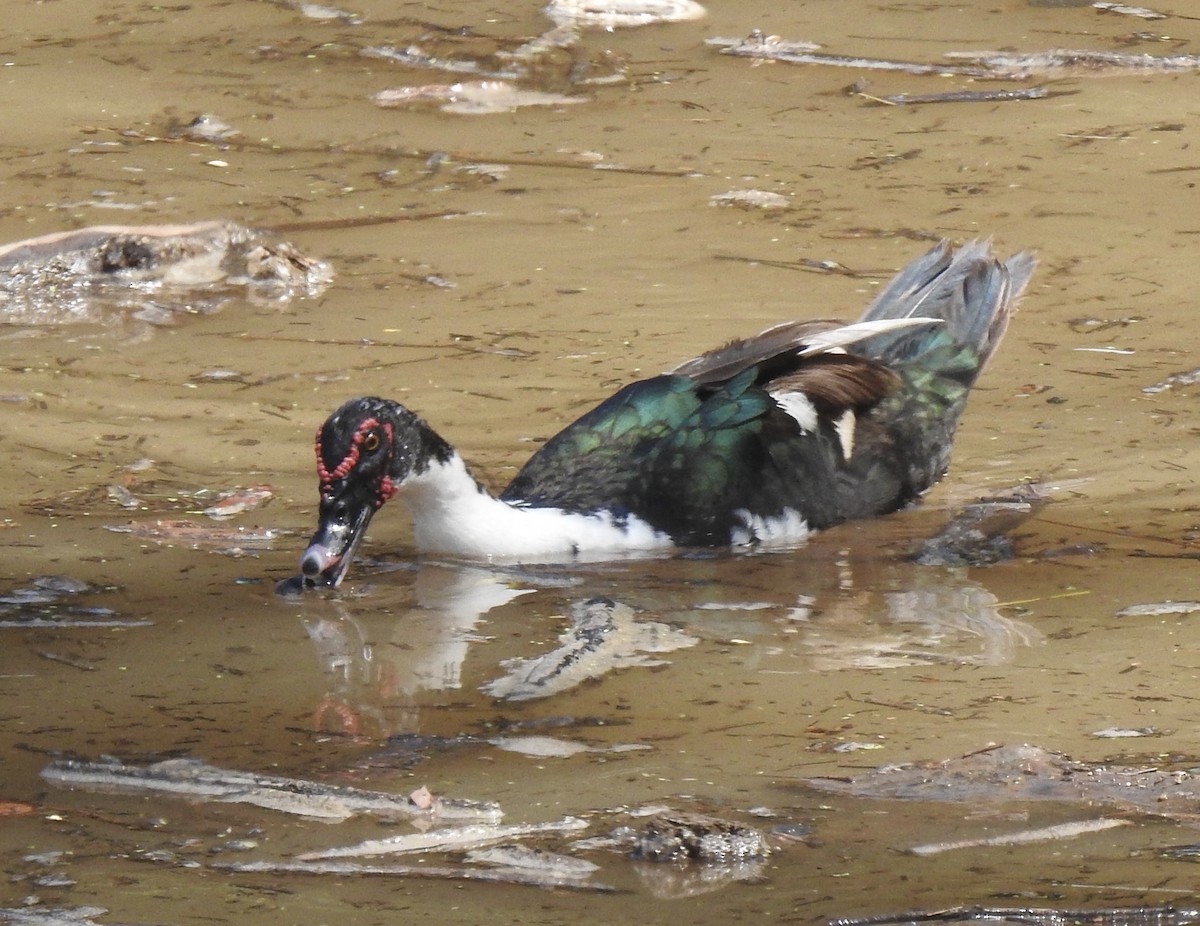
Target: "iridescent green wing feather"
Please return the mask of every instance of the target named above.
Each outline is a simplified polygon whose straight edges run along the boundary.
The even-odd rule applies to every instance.
[[[586,512],[608,507],[619,512],[632,510],[642,485],[637,470],[656,445],[686,420],[702,403],[696,384],[686,377],[669,375],[632,383],[554,436],[529,460],[500,497],[506,501],[542,507],[561,507]]]

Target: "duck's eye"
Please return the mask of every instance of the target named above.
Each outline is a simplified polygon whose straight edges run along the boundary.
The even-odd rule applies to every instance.
[[[364,437],[362,443],[362,448],[367,452],[374,452],[379,448],[381,441],[378,433],[374,431],[369,431]]]

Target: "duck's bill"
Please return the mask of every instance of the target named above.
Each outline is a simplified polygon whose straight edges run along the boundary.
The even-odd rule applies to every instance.
[[[317,530],[301,558],[300,565],[306,585],[314,585],[334,587],[339,585],[348,570],[358,546],[364,536],[375,509],[369,505],[354,507],[336,503],[327,504],[323,500]]]

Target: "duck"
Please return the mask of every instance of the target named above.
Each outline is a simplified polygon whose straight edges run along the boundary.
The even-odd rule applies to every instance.
[[[304,587],[340,585],[375,513],[393,497],[406,502],[417,552],[492,562],[568,562],[716,547],[756,550],[798,546],[811,534],[846,521],[892,513],[913,503],[946,473],[956,429],[973,386],[1000,343],[1037,262],[1027,249],[1000,260],[988,239],[955,246],[944,240],[900,270],[852,324],[826,319],[787,321],[687,360],[661,374],[629,384],[547,440],[498,495],[477,480],[460,454],[417,414],[395,401],[375,396],[353,397],[331,414],[318,429],[315,442],[320,495],[317,527],[300,561]]]

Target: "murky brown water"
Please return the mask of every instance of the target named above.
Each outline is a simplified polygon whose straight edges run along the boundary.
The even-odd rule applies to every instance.
[[[81,600],[148,627],[0,629],[0,800],[32,802],[33,814],[0,819],[3,870],[0,904],[104,905],[112,922],[394,922],[397,915],[451,922],[808,920],[956,904],[1102,905],[1171,902],[1194,892],[1193,869],[1154,858],[1156,846],[1197,840],[1195,829],[1156,820],[1067,842],[911,857],[907,846],[1089,816],[1087,808],[924,806],[836,799],[801,788],[800,779],[889,762],[942,758],[995,742],[1030,742],[1088,760],[1200,755],[1192,685],[1200,671],[1196,617],[1114,618],[1127,603],[1195,597],[1193,388],[1144,395],[1141,388],[1196,365],[1193,314],[1200,106],[1195,75],[1076,78],[1053,85],[1072,94],[1026,103],[883,107],[842,93],[860,72],[752,63],[715,54],[702,40],[760,29],[848,53],[929,61],[950,50],[1119,46],[1118,37],[1147,28],[1174,39],[1135,50],[1197,51],[1200,25],[1023,5],[713,4],[708,20],[585,37],[594,72],[625,62],[628,81],[585,88],[587,104],[484,116],[376,108],[367,95],[388,87],[456,79],[358,55],[361,48],[436,38],[440,56],[472,55],[540,33],[548,22],[529,6],[355,4],[364,22],[319,21],[279,3],[96,4],[6,2],[7,41],[0,49],[0,241],[85,225],[226,219],[276,229],[338,270],[326,294],[283,307],[236,302],[162,326],[133,321],[1,331],[4,590],[60,573],[105,587]],[[315,516],[312,431],[330,409],[354,393],[394,395],[419,410],[496,484],[505,482],[531,446],[619,384],[786,317],[855,315],[878,281],[943,235],[1038,249],[1043,263],[1028,299],[966,415],[951,476],[920,512],[834,530],[793,555],[629,563],[517,575],[435,563],[356,569],[344,595],[277,601],[271,584],[292,572]],[[376,823],[324,826],[247,808],[59,791],[37,775],[60,752],[141,760],[184,753],[229,767],[499,800],[512,822],[691,795],[722,811],[764,806],[814,829],[811,842],[771,856],[764,881],[673,900],[619,855],[595,856],[621,894],[604,896],[482,884],[237,875],[131,860],[139,849],[184,847],[206,862],[209,848],[251,836],[268,858],[379,834]],[[659,668],[630,668],[549,699],[504,705],[478,692],[510,660],[552,648],[570,601],[610,595],[701,639]],[[974,571],[914,567],[901,559],[909,541],[934,531],[952,504],[1029,478],[1067,485],[1027,528],[1017,561]],[[549,732],[597,746],[639,743],[650,750],[535,759],[482,746],[436,752],[412,768],[362,765],[390,733],[473,734],[506,722],[566,717],[602,720]],[[241,557],[109,531],[132,520],[196,516],[216,491],[266,482],[277,498],[235,522],[289,531],[272,548]],[[401,510],[376,518],[368,553],[394,565],[410,562]],[[787,194],[793,207],[773,214],[709,206],[710,196],[749,187]],[[167,136],[199,113],[214,113],[243,133],[226,147]],[[872,95],[961,88],[964,80],[867,73]],[[1091,735],[1104,727],[1156,728],[1158,738],[1114,742]],[[146,506],[130,513],[105,498],[109,484],[125,484]],[[544,89],[569,91],[569,60],[545,64]],[[862,275],[820,275],[795,261],[834,260]],[[1038,556],[1070,544],[1107,545],[1094,555]],[[49,867],[22,859],[58,849],[68,853]]]

